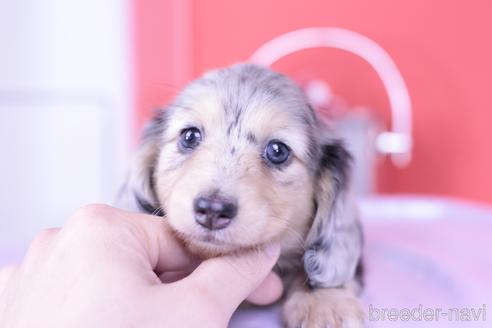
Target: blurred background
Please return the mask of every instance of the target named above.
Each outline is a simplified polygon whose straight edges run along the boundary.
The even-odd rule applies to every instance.
[[[482,202],[492,203],[492,128],[492,94],[489,89],[492,82],[492,47],[489,41],[492,37],[491,4],[487,1],[468,2],[439,0],[393,1],[378,0],[370,1],[349,0],[345,1],[308,0],[302,1],[219,1],[162,1],[136,1],[132,3],[133,63],[135,99],[135,127],[138,131],[155,106],[166,102],[185,82],[207,70],[246,60],[261,46],[272,39],[288,32],[307,27],[339,27],[359,33],[375,41],[389,54],[400,71],[408,90],[412,105],[413,137],[412,160],[405,168],[397,167],[386,158],[378,157],[375,189],[379,192],[436,194]],[[272,67],[305,84],[312,79],[328,83],[332,93],[342,98],[349,109],[365,107],[386,129],[390,127],[391,114],[387,95],[379,77],[368,63],[353,54],[337,49],[309,49],[281,58]]]
[[[317,110],[332,121],[348,143],[356,159],[355,184],[366,229],[368,280],[365,299],[373,304],[412,306],[425,301],[427,305],[480,306],[490,300],[492,259],[488,252],[492,227],[492,43],[491,1],[405,0],[285,0],[281,1],[239,0],[92,0],[76,1],[54,0],[0,0],[0,203],[0,265],[19,261],[37,230],[61,225],[78,206],[93,202],[113,203],[126,176],[142,127],[155,110],[169,102],[188,81],[211,69],[247,60],[268,65],[298,81]],[[241,327],[241,317],[234,322]]]
[[[0,264],[18,260],[36,231],[44,227],[58,226],[80,205],[91,202],[112,202],[125,177],[140,130],[156,108],[166,104],[187,82],[208,70],[248,60],[264,45],[286,33],[312,27],[339,28],[371,41],[391,59],[409,96],[410,114],[399,123],[407,128],[408,139],[380,140],[381,133],[396,128],[388,91],[375,68],[364,57],[336,47],[300,50],[278,59],[271,67],[290,76],[304,87],[320,112],[336,121],[354,142],[353,149],[359,161],[357,180],[360,195],[399,194],[459,199],[469,203],[492,204],[492,61],[492,37],[491,2],[483,0],[470,2],[442,0],[427,1],[347,0],[343,1],[309,0],[297,1],[143,0],[27,1],[0,0],[0,147],[3,153],[0,168]],[[399,149],[402,141],[407,157],[403,162],[393,161],[387,153]]]

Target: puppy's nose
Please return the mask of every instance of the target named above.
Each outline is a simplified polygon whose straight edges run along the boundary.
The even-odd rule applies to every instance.
[[[228,226],[237,213],[237,206],[236,202],[224,198],[216,195],[211,196],[203,196],[196,198],[194,202],[195,220],[202,226],[210,230],[219,230]]]

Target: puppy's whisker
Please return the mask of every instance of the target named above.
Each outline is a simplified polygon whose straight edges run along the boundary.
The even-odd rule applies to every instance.
[[[166,217],[165,212],[162,207],[158,207],[156,208],[155,208],[151,215],[155,215],[162,214],[159,216]]]
[[[167,107],[170,107],[178,108],[186,110],[192,110],[188,107],[177,104],[172,104]]]
[[[305,244],[305,239],[302,235],[302,234],[298,232],[295,228],[291,227],[290,223],[286,221],[287,222],[280,222],[272,220],[272,223],[276,224],[278,227],[282,227],[286,229],[286,232],[291,234],[295,239],[294,242],[297,243],[300,248],[304,251],[306,251]]]

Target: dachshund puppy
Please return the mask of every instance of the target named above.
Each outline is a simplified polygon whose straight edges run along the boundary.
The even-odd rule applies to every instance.
[[[252,64],[241,64],[210,72],[188,85],[169,106],[157,114],[146,128],[133,171],[125,190],[126,195],[141,211],[163,216],[191,252],[205,258],[257,247],[276,239],[281,245],[281,256],[275,269],[283,279],[286,292],[283,308],[283,319],[287,327],[362,327],[364,312],[356,295],[360,286],[359,280],[362,243],[362,234],[349,185],[351,157],[343,145],[320,119],[309,105],[301,89],[285,76]]]

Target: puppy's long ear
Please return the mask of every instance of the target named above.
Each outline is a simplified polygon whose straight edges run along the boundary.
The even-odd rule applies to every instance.
[[[316,210],[312,226],[307,236],[306,243],[306,250],[303,257],[305,271],[307,275],[309,286],[314,287],[334,287],[341,286],[353,278],[361,255],[362,241],[362,234],[357,217],[356,208],[349,191],[351,164],[352,159],[342,141],[326,137],[320,147],[318,167],[317,186],[315,193]]]
[[[122,207],[131,210],[136,210],[146,213],[161,216],[165,215],[163,211],[159,206],[156,195],[155,188],[155,181],[154,172],[156,167],[163,134],[166,127],[168,114],[166,110],[160,110],[146,126],[131,169],[128,181],[122,189],[118,203]]]

